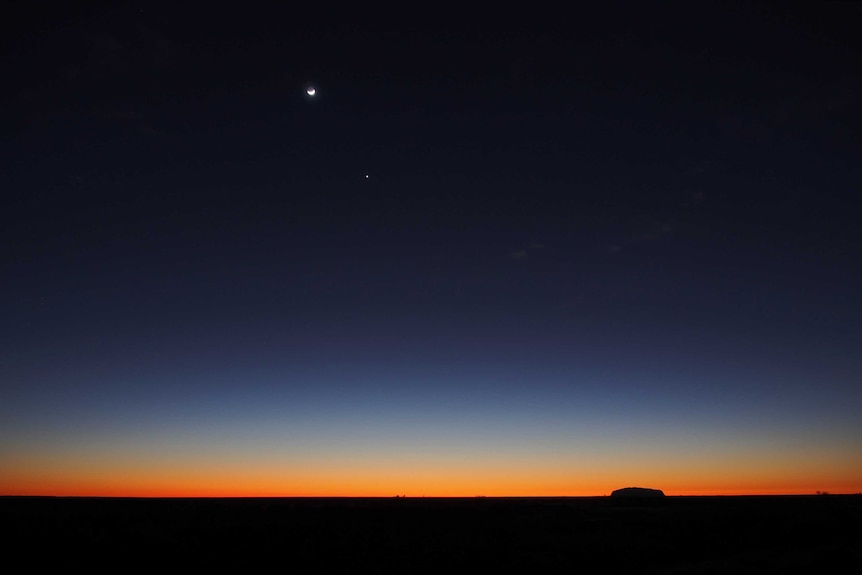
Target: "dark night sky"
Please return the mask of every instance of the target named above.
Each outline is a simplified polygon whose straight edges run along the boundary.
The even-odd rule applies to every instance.
[[[672,492],[859,490],[862,486],[862,246],[857,195],[862,181],[862,44],[853,35],[862,22],[859,3],[614,3],[568,12],[391,12],[313,13],[310,9],[221,7],[181,2],[68,6],[49,11],[21,3],[3,26],[0,161],[0,336],[0,489],[8,493],[266,493],[385,494],[405,485],[421,493],[593,494],[640,479]],[[532,470],[510,474],[508,464]]]

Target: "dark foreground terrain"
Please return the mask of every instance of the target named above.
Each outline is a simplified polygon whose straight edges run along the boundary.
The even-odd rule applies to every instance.
[[[321,499],[186,499],[0,498],[5,563],[38,572],[44,567],[84,565],[92,570],[126,571],[152,565],[168,572],[180,567],[218,567],[281,572],[356,573],[475,572],[774,573],[856,573],[862,563],[862,495],[783,497],[668,497],[655,501],[622,501],[609,498]]]

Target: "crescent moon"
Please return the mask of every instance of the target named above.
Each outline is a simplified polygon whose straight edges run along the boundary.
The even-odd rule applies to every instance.
[[[309,87],[308,89],[307,87],[306,93],[310,96],[314,96],[316,93],[316,89],[313,87]]]

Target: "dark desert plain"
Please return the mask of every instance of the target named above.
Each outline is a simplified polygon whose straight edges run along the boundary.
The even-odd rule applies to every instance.
[[[281,571],[340,573],[436,573],[449,569],[467,572],[544,573],[602,572],[607,573],[852,573],[862,557],[862,495],[771,496],[670,496],[657,500],[626,501],[605,497],[489,498],[48,498],[0,497],[7,557],[25,559],[30,569],[79,565],[98,570],[134,563],[138,567],[271,569]]]
[[[30,565],[170,565],[167,561],[325,572],[509,571],[514,572],[770,573],[855,571],[862,560],[862,201],[862,4],[854,2],[581,2],[549,11],[534,3],[511,9],[406,5],[392,10],[279,3],[118,2],[8,3],[0,27],[0,508],[4,550]]]

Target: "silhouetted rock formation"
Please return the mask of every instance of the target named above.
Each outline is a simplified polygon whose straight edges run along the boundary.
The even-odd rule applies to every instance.
[[[660,498],[666,496],[660,489],[654,489],[638,487],[628,487],[616,490],[611,493],[611,497],[618,498],[627,498],[631,497],[640,498]]]

